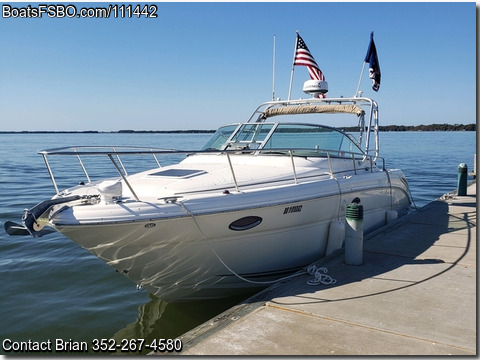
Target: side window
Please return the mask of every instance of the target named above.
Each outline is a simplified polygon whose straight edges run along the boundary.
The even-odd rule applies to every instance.
[[[202,148],[202,150],[219,150],[223,149],[225,144],[235,130],[239,125],[228,125],[218,129]]]

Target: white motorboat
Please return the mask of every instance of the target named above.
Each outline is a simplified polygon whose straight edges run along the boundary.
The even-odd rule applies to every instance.
[[[375,101],[366,97],[315,98],[266,102],[258,107],[247,122],[227,125],[219,129],[201,150],[179,151],[152,148],[98,147],[59,148],[41,151],[57,194],[25,212],[22,225],[9,222],[4,225],[9,234],[29,234],[37,238],[55,229],[86,249],[146,290],[167,301],[228,296],[235,292],[261,286],[298,270],[342,247],[346,207],[355,199],[363,205],[365,234],[385,225],[388,220],[408,213],[411,201],[407,180],[401,170],[387,170],[378,148],[378,107]],[[81,184],[62,190],[58,189],[56,178],[49,161],[54,156],[69,156],[82,169],[83,177]],[[86,157],[107,157],[118,172],[118,176],[97,180],[91,179],[86,166]],[[355,137],[334,127],[322,125],[321,117],[337,119],[350,116],[359,130]],[[136,164],[140,155],[145,155],[156,161],[154,168],[132,174],[127,173],[127,158],[132,155]],[[184,157],[176,164],[162,166],[163,157],[171,159],[173,155]]]
[[[179,151],[155,149],[88,147],[64,148],[41,151],[57,191],[56,196],[25,212],[22,226],[10,226],[9,233],[20,232],[25,227],[33,237],[42,236],[49,227],[57,230],[97,256],[139,285],[161,298],[169,301],[191,297],[213,297],[231,294],[235,290],[256,286],[265,286],[265,282],[295,271],[326,255],[334,223],[343,232],[346,206],[355,198],[359,198],[364,209],[364,228],[365,234],[386,224],[387,219],[406,214],[411,202],[406,178],[400,170],[387,170],[376,145],[370,152],[371,133],[378,145],[377,104],[372,99],[356,97],[267,102],[260,106],[246,123],[228,125],[219,129],[201,151]],[[59,191],[48,161],[52,155],[70,155],[78,158],[87,178],[85,183]],[[337,129],[315,123],[289,123],[288,118],[299,114],[303,117],[350,115],[360,122],[362,141],[357,141],[350,135]],[[186,158],[175,165],[162,166],[130,175],[124,170],[126,155],[142,155],[154,157],[182,154]],[[87,156],[108,156],[120,173],[119,178],[91,181],[81,159]]]

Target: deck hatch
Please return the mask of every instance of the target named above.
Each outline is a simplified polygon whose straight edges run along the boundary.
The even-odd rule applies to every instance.
[[[200,175],[205,173],[207,172],[203,170],[187,169],[166,169],[168,170],[164,170],[149,174],[152,176],[177,177],[175,178],[188,178]]]

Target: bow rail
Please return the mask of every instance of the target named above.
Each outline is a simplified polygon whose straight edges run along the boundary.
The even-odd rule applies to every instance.
[[[52,168],[48,159],[52,156],[72,156],[77,158],[80,167],[88,182],[92,183],[92,178],[88,171],[83,160],[88,156],[107,156],[117,172],[121,177],[130,190],[136,200],[140,201],[129,181],[127,169],[122,158],[135,155],[152,156],[158,168],[163,167],[158,157],[162,156],[177,155],[188,156],[200,154],[209,154],[207,155],[221,154],[226,156],[226,162],[229,167],[236,190],[240,191],[239,186],[235,174],[235,167],[231,160],[231,155],[265,155],[286,156],[290,157],[292,166],[292,180],[298,184],[298,180],[295,162],[295,157],[304,157],[302,158],[314,157],[326,158],[328,161],[329,171],[325,173],[333,178],[336,172],[333,159],[343,158],[352,161],[352,169],[356,175],[358,167],[368,161],[370,171],[373,172],[373,169],[379,159],[382,163],[381,170],[385,172],[385,162],[383,158],[375,156],[375,157],[358,152],[353,152],[315,148],[309,149],[304,148],[298,149],[289,148],[281,149],[255,149],[211,150],[179,150],[145,147],[113,146],[78,146],[74,147],[65,147],[42,150],[37,153],[42,155],[57,195],[61,195]]]

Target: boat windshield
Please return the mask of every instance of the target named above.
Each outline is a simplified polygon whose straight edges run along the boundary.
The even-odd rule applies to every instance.
[[[262,148],[265,149],[294,149],[293,154],[309,156],[326,156],[321,150],[327,150],[334,155],[343,156],[347,153],[351,153],[364,154],[353,138],[342,132],[334,128],[319,125],[299,124],[279,124],[276,128],[274,132]]]
[[[222,127],[217,130],[214,134],[203,146],[200,150],[218,150],[223,149],[225,144],[235,130],[238,126],[238,124],[234,124],[232,125],[227,125]]]
[[[275,123],[264,123],[260,124],[243,124],[229,125],[219,128],[215,133],[202,148],[202,150],[220,150],[236,148],[242,148],[255,149],[259,148],[275,126]]]
[[[239,125],[228,125],[220,128],[202,148],[204,150],[245,149],[260,149],[269,151],[278,150],[286,151],[292,149],[294,154],[306,156],[325,156],[325,152],[319,150],[329,150],[331,155],[335,155],[342,156],[346,153],[352,153],[363,154],[363,152],[353,138],[342,132],[334,128],[326,126],[309,124],[285,123],[248,123]]]
[[[229,141],[229,147],[244,146],[248,147],[250,149],[255,149],[259,148],[276,124],[272,123],[263,123],[261,124],[243,124],[239,129]]]

